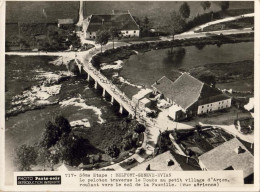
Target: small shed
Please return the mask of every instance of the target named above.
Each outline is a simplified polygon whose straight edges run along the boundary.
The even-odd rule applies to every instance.
[[[133,96],[132,97],[132,103],[133,101],[134,105],[138,105],[140,99],[141,100],[143,97],[143,95],[137,94]]]
[[[145,98],[141,99],[139,102],[139,106],[143,108],[149,107],[151,102],[149,99]]]
[[[134,105],[138,105],[140,100],[143,98],[148,98],[151,93],[152,93],[152,90],[150,89],[143,89],[136,94],[137,95],[132,96],[132,101]]]
[[[168,116],[174,120],[175,120],[177,121],[182,119],[183,117],[184,119],[185,113],[184,114],[183,109],[179,106],[175,104],[173,104],[169,109],[169,111]]]
[[[72,26],[74,23],[73,19],[67,18],[69,19],[58,19],[58,27],[61,28],[65,26]]]

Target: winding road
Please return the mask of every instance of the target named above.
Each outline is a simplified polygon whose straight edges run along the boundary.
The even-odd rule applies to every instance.
[[[203,32],[203,29],[206,27],[217,24],[225,22],[237,20],[243,18],[250,17],[254,17],[254,13],[249,13],[251,14],[246,14],[233,17],[229,17],[222,19],[206,23],[202,25],[198,26],[194,28],[189,31],[176,35],[174,37],[175,40],[180,39],[199,38],[215,35],[219,35],[221,34],[225,35],[238,34],[255,32],[250,28],[234,29],[217,31]],[[195,32],[198,31],[201,30],[201,32]]]

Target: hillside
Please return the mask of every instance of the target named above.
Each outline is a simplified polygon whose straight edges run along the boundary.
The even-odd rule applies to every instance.
[[[33,2],[25,1],[23,2],[19,1],[14,2],[6,2],[6,23],[29,22],[34,22],[38,23],[47,22],[55,22],[61,18],[72,18],[76,21],[78,17],[79,1],[65,1],[61,2],[55,1],[51,2],[45,1]],[[92,14],[100,14],[111,13],[111,10],[115,9],[124,10],[129,10],[133,15],[141,18],[146,16],[157,25],[157,24],[161,23],[161,24],[165,23],[165,20],[173,10],[178,10],[180,6],[183,2],[179,1],[112,1],[86,1],[84,7],[84,15],[86,16]],[[240,2],[230,1],[230,9],[246,9],[255,7],[253,1],[246,1]],[[204,12],[200,5],[200,2],[191,1],[187,3],[190,5],[191,13],[191,17],[204,13]],[[216,2],[213,2],[211,7],[208,11],[219,11],[220,9],[216,4]]]

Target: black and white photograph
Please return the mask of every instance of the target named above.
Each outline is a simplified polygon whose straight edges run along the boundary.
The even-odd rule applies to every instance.
[[[255,79],[256,73],[255,66],[255,5],[255,1],[6,1],[2,4],[5,10],[5,22],[0,36],[4,35],[3,67],[4,86],[2,95],[4,107],[3,128],[4,140],[1,144],[4,167],[4,185],[11,186],[17,182],[13,173],[48,172],[58,176],[60,172],[73,173],[125,172],[130,173],[140,171],[150,173],[166,171],[177,176],[179,172],[192,171],[206,174],[212,171],[220,171],[224,175],[233,171],[241,171],[242,186],[259,186],[259,181],[255,178],[256,168],[255,154],[258,156],[258,126],[255,134],[255,118],[259,118],[259,114],[255,114],[256,92]],[[157,186],[157,180],[153,179],[149,187]],[[212,186],[206,183],[198,187]],[[173,182],[163,186],[174,186]]]

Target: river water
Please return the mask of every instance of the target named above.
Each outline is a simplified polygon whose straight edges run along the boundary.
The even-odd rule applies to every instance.
[[[254,60],[254,42],[241,42],[243,43],[229,44],[224,44],[220,46],[214,45],[207,45],[203,47],[199,47],[191,46],[183,47],[185,50],[185,54],[177,59],[169,59],[167,55],[169,49],[154,50],[143,53],[139,53],[135,55],[130,56],[130,58],[123,61],[122,66],[119,70],[115,68],[114,72],[121,81],[121,83],[123,78],[128,83],[122,83],[121,88],[130,98],[140,90],[137,86],[150,87],[153,83],[164,75],[174,80],[179,74],[179,68],[190,68],[207,64],[214,63],[228,63],[247,60]],[[227,84],[226,88],[230,88]]]

